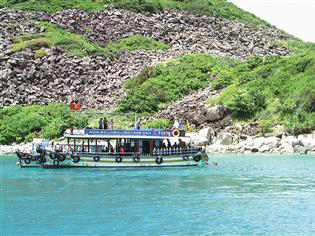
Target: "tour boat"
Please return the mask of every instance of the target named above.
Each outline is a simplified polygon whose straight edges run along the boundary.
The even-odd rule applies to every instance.
[[[99,129],[87,129],[70,129],[65,132],[64,137],[67,143],[61,144],[55,144],[52,142],[36,146],[34,155],[32,155],[35,164],[47,168],[134,168],[187,167],[204,166],[208,164],[208,157],[205,151],[202,147],[194,147],[189,145],[186,137],[184,131],[176,130],[148,129],[119,130]],[[32,162],[27,161],[27,164],[24,157],[24,161],[20,159],[20,167],[33,166]]]

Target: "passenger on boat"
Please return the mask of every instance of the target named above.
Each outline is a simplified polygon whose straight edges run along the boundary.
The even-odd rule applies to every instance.
[[[186,143],[181,140],[180,138],[179,141],[179,146],[178,144],[179,148],[184,149],[186,149]]]
[[[108,142],[108,151],[111,153],[115,152],[114,151],[114,149],[110,142]]]
[[[177,117],[175,117],[173,127],[171,128],[178,129],[179,127],[179,122]]]
[[[104,118],[100,118],[99,125],[99,129],[103,129],[104,128],[103,119]]]
[[[104,129],[108,129],[108,122],[106,116],[104,119]]]
[[[164,141],[160,143],[160,149],[165,149],[166,147],[166,145]]]
[[[190,125],[188,120],[186,120],[184,127],[185,132],[189,132],[191,130]]]
[[[173,148],[178,148],[178,146],[177,142],[175,142],[172,147]]]
[[[81,152],[85,152],[85,141],[83,141],[82,144],[81,148]]]
[[[134,129],[135,128],[136,129],[140,129],[141,127],[141,123],[142,121],[140,117],[136,122],[135,125]]]
[[[184,126],[183,128],[183,123],[182,119],[179,119],[179,123],[178,128],[179,130],[183,130]]]
[[[113,130],[114,123],[113,119],[110,119],[109,124],[109,129]]]
[[[167,139],[167,148],[172,148],[172,147],[171,143],[169,139]]]
[[[125,155],[125,150],[124,146],[120,146],[119,149],[119,154],[123,156]]]

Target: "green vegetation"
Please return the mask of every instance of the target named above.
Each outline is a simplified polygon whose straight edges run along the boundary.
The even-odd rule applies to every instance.
[[[104,6],[103,0],[75,0],[71,1],[67,0],[0,0],[0,7],[13,7],[17,9],[23,10],[36,11],[41,11],[52,12],[59,11],[65,9],[69,9],[74,8],[89,11],[94,11],[101,10]]]
[[[59,11],[63,9],[74,8],[90,11],[96,11],[108,7],[121,8],[145,14],[149,14],[156,13],[165,9],[175,9],[182,10],[196,14],[220,17],[234,21],[234,20],[239,21],[253,25],[260,25],[268,27],[271,27],[271,25],[251,14],[240,9],[233,4],[228,2],[227,0],[77,0],[73,1],[55,0],[0,0],[0,7],[12,7],[23,10],[37,10],[51,12]]]
[[[19,51],[28,48],[35,50],[35,58],[40,58],[46,56],[47,52],[42,48],[48,48],[52,46],[57,46],[64,49],[67,54],[80,57],[84,57],[89,55],[96,54],[113,58],[116,53],[123,50],[127,50],[131,51],[140,49],[147,50],[157,50],[169,48],[169,46],[165,44],[149,38],[138,35],[134,35],[117,41],[117,42],[109,44],[104,48],[101,47],[88,41],[87,37],[68,32],[48,22],[37,22],[36,26],[45,28],[46,32],[42,33],[37,33],[19,36],[16,38],[16,42],[10,46],[13,51]]]
[[[87,117],[82,115],[77,115],[70,111],[69,107],[65,104],[62,104],[53,104],[46,106],[30,106],[26,107],[18,106],[11,106],[0,110],[0,144],[8,144],[15,142],[31,141],[34,136],[34,132],[41,132],[41,137],[49,139],[59,138],[67,128],[74,127],[81,128],[87,126]]]
[[[43,33],[38,33],[19,36],[16,39],[16,43],[11,45],[11,49],[15,51],[19,51],[25,48],[30,48],[36,50],[43,48],[47,48],[51,46],[57,46],[63,48],[67,54],[80,57],[96,54],[111,57],[115,56],[108,49],[100,47],[101,46],[89,42],[87,38],[81,35],[74,34],[66,31],[50,23],[44,22],[40,22],[36,23],[36,27],[44,27],[46,31]],[[36,56],[44,56],[43,52],[38,52]]]
[[[157,119],[146,123],[145,125],[144,123],[144,128],[157,128],[164,129],[169,127],[170,125],[170,120],[166,119]]]
[[[128,129],[132,126],[134,125],[135,119],[135,115],[137,115],[133,113],[127,114],[129,113],[120,113],[116,111],[107,111],[109,110],[104,111],[96,110],[95,112],[100,113],[104,113],[104,115],[99,116],[101,115],[95,116],[97,115],[92,115],[89,117],[88,126],[89,127],[94,128],[98,128],[99,126],[99,121],[102,116],[103,119],[106,118],[108,123],[112,118],[113,122],[113,129]],[[92,111],[92,110],[90,112],[94,112]],[[138,118],[140,116],[139,114]]]
[[[109,44],[105,47],[115,52],[116,52],[124,50],[132,51],[141,49],[146,50],[154,50],[165,49],[169,48],[169,46],[165,44],[147,37],[142,36],[138,35],[134,35],[118,40],[117,42]]]
[[[229,59],[200,54],[196,55],[183,55],[153,67],[144,68],[140,73],[125,84],[128,94],[119,103],[119,108],[123,111],[148,112],[153,113],[168,105],[169,103],[195,91],[210,85],[216,89],[225,89],[218,98],[210,101],[211,104],[224,104],[228,109],[231,117],[236,121],[243,121],[258,120],[260,128],[268,133],[273,125],[283,125],[287,131],[294,133],[306,131],[315,127],[315,44],[293,41],[280,43],[294,51],[293,55],[289,57],[271,56],[264,58],[257,56],[253,56],[243,63]]]
[[[125,86],[128,90],[128,95],[121,100],[118,107],[123,111],[146,112],[153,113],[166,106],[171,102],[200,89],[208,86],[213,78],[212,76],[220,76],[229,80],[233,77],[232,73],[235,73],[233,68],[238,62],[229,59],[216,57],[208,55],[195,55],[190,54],[186,55],[183,55],[175,59],[167,61],[154,67],[148,67],[143,69],[138,75],[127,82]]]
[[[34,54],[35,58],[35,59],[40,58],[42,58],[48,55],[47,51],[43,49],[40,49],[35,51],[35,56]]]
[[[252,58],[238,68],[238,76],[235,77],[226,84],[230,84],[217,99],[210,101],[212,103],[224,104],[228,108],[231,115],[234,119],[243,120],[257,119],[260,120],[260,126],[265,129],[269,126],[278,124],[282,125],[289,131],[293,133],[305,132],[309,129],[315,128],[315,45],[310,43],[308,44],[295,41],[288,44],[295,52],[293,56],[283,58],[274,56],[268,57],[264,59],[259,57]],[[268,119],[269,123],[264,121]]]

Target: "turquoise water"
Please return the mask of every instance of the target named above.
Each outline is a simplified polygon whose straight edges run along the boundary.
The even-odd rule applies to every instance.
[[[193,235],[242,235],[247,234],[270,235],[315,235],[315,156],[258,157],[240,156],[213,156],[208,163],[217,162],[217,166],[211,165],[207,168],[166,169],[144,170],[127,170],[119,171],[107,170],[65,169],[17,168],[15,158],[1,158],[1,235]]]

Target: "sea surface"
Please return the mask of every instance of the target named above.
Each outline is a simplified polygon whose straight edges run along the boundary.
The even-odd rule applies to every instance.
[[[315,156],[226,156],[210,156],[209,167],[198,168],[134,170],[60,169],[22,168],[16,167],[16,158],[1,157],[1,235],[151,235],[299,235],[315,235]]]

